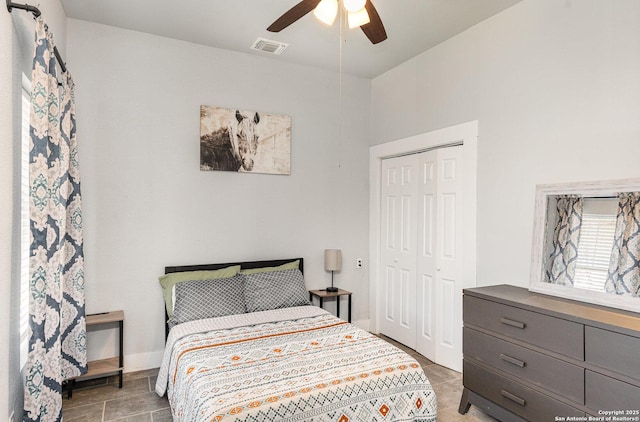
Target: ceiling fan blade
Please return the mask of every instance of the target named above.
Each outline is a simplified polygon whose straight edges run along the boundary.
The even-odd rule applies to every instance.
[[[286,12],[270,25],[267,30],[271,32],[279,32],[301,18],[314,9],[319,4],[321,0],[305,0],[301,1]]]
[[[378,13],[371,0],[367,0],[365,7],[370,18],[370,22],[361,26],[361,29],[372,43],[375,44],[379,43],[387,39],[387,35],[384,26],[380,17]]]

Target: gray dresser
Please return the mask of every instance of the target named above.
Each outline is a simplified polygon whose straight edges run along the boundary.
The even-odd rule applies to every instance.
[[[471,404],[502,421],[554,421],[571,420],[571,416],[613,416],[617,410],[617,417],[630,417],[630,421],[640,421],[640,314],[534,293],[520,287],[499,285],[464,290],[463,309],[464,328],[463,337],[463,377],[464,389],[459,408],[461,414],[466,413]]]

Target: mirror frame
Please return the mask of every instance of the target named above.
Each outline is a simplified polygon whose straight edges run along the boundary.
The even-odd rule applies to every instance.
[[[533,231],[533,237],[531,261],[529,290],[540,293],[550,295],[636,312],[640,312],[640,298],[634,298],[627,296],[619,296],[603,292],[599,292],[582,289],[575,289],[571,287],[543,282],[544,249],[548,201],[549,196],[569,194],[581,195],[585,197],[597,197],[614,196],[621,192],[640,191],[640,179],[622,179],[618,180],[564,183],[537,185],[536,190]]]

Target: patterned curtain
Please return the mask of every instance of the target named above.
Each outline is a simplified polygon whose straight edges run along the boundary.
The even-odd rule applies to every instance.
[[[84,270],[80,184],[75,126],[74,84],[68,72],[61,75],[62,83],[57,81],[53,39],[41,17],[36,20],[35,52],[33,62],[30,125],[31,148],[30,155],[30,227],[31,231],[29,316],[31,332],[26,371],[23,421],[62,421],[62,383],[66,379],[86,373],[86,336],[84,294]]]
[[[640,296],[640,192],[627,192],[620,194],[612,254],[605,288],[607,292],[611,293],[631,295],[635,297]]]
[[[572,195],[563,195],[557,197],[557,217],[553,240],[553,250],[548,260],[549,263],[546,272],[546,276],[550,283],[555,284],[572,286],[574,283],[575,269],[578,255],[578,245],[582,221],[583,207],[583,198]]]

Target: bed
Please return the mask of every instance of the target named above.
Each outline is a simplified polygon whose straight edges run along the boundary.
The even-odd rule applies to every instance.
[[[160,396],[167,394],[174,421],[367,421],[435,421],[437,411],[435,393],[418,362],[409,355],[385,341],[310,304],[303,278],[303,258],[176,267],[167,267],[161,281],[164,290],[167,278],[178,277],[169,292],[165,290],[165,307],[169,323],[166,345],[155,391]],[[211,274],[196,273],[227,270],[224,278],[207,279]]]

